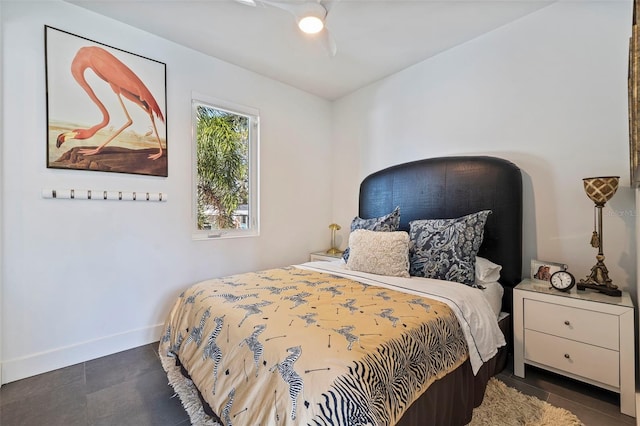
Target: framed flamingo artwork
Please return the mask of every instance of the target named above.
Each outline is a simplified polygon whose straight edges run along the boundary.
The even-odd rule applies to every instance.
[[[166,64],[45,25],[45,49],[47,100],[47,168],[53,168],[125,173],[168,177],[167,156],[166,73]]]

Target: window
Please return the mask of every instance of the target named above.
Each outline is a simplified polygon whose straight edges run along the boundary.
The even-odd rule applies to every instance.
[[[198,239],[224,237],[259,236],[258,195],[258,161],[259,118],[257,110],[207,98],[201,95],[194,95],[192,105],[195,166],[194,179],[194,213],[193,218],[195,229],[194,238]]]

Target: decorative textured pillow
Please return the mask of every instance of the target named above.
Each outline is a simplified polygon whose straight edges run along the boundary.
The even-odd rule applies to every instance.
[[[359,217],[355,217],[352,221],[350,231],[352,232],[359,229],[364,229],[374,231],[392,232],[398,230],[400,221],[400,209],[398,205],[392,212],[384,216],[367,219],[363,219]],[[350,253],[350,249],[348,246],[343,253],[343,260],[347,263]]]
[[[382,232],[358,229],[350,233],[349,241],[349,245],[351,253],[347,262],[347,268],[352,270],[390,276],[409,277],[409,262],[408,258],[409,246],[409,234],[403,231]]]
[[[484,226],[491,211],[485,210],[455,219],[418,220],[410,222],[410,250],[409,255],[411,275],[458,282],[468,285],[475,285],[475,262],[477,253],[483,241]]]

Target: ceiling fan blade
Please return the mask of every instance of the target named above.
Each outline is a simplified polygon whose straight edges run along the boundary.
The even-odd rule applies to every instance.
[[[234,0],[239,3],[247,6],[256,7],[256,5],[257,5],[255,0]]]
[[[304,11],[307,3],[305,2],[278,1],[269,0],[253,0],[260,4],[277,8],[284,10],[290,13],[295,17],[298,18]]]
[[[333,9],[340,1],[341,0],[334,0],[326,1],[318,0],[319,4],[320,2],[327,12],[327,15],[325,19],[329,19],[330,13]],[[235,0],[238,1],[253,1],[251,0]]]
[[[260,6],[269,6],[277,8],[289,12],[295,16],[299,9],[302,3],[288,2],[283,1],[261,0],[233,0],[240,4],[253,7]]]
[[[337,46],[335,40],[331,35],[326,25],[324,29],[320,34],[321,41],[324,47],[327,51],[330,57],[334,57],[337,52]]]
[[[323,33],[323,43],[330,57],[334,57],[337,52],[337,47],[336,42],[330,32],[331,23],[332,19],[331,18],[335,13],[334,11],[340,0],[330,0],[328,1],[318,0],[327,12],[324,20],[325,26]]]

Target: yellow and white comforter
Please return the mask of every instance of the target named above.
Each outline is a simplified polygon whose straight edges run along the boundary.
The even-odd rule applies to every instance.
[[[432,382],[458,367],[470,356],[475,372],[481,363],[492,357],[505,342],[490,307],[477,289],[457,284],[426,279],[391,278],[348,271],[341,265],[325,262],[310,262],[305,265],[237,275],[198,283],[187,290],[179,297],[168,318],[160,345],[160,356],[173,358],[182,365],[206,402],[225,425],[393,425]],[[450,288],[455,295],[441,294]],[[454,293],[464,293],[462,301]]]

